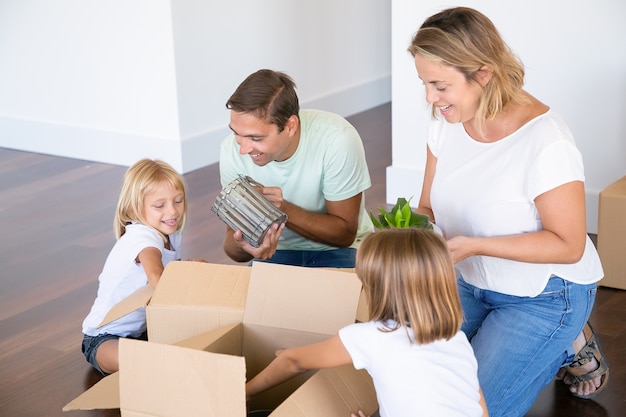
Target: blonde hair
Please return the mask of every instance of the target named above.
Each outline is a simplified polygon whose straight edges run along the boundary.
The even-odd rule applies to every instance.
[[[182,231],[186,222],[187,212],[187,199],[185,183],[181,175],[170,165],[160,160],[142,159],[130,167],[125,173],[118,201],[113,224],[115,236],[118,240],[125,232],[127,225],[133,222],[149,225],[143,216],[143,206],[145,197],[156,190],[161,184],[166,183],[183,192],[184,210],[176,231]]]
[[[471,8],[458,7],[444,10],[426,19],[414,36],[408,50],[413,57],[418,54],[426,59],[455,68],[463,74],[467,81],[480,89],[481,97],[476,116],[481,133],[486,120],[493,119],[509,102],[524,102],[528,101],[522,90],[524,82],[524,69],[522,64],[503,40],[491,20],[481,13]],[[483,87],[478,81],[477,74],[485,65],[493,72],[490,81]],[[432,116],[436,118],[436,109],[432,105]]]
[[[355,270],[362,282],[369,307],[370,320],[383,322],[383,331],[393,331],[403,327],[408,332],[409,327],[413,330],[415,342],[425,344],[442,339],[450,339],[459,331],[463,316],[454,267],[444,239],[433,231],[419,228],[392,228],[374,232],[365,238],[358,249]],[[393,320],[394,324],[390,324],[387,320]]]

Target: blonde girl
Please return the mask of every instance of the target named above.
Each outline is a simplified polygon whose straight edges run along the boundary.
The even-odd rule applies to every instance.
[[[124,177],[115,215],[114,230],[117,241],[108,256],[99,278],[99,286],[96,299],[82,326],[84,336],[82,350],[88,362],[101,373],[106,375],[118,371],[118,338],[125,337],[147,340],[145,309],[139,309],[102,327],[98,327],[107,312],[117,303],[148,283],[155,288],[166,264],[180,258],[181,232],[185,224],[187,213],[186,188],[182,176],[166,163],[158,160],[142,159],[129,168]]]
[[[487,415],[477,377],[477,364],[467,338],[461,331],[462,311],[457,289],[455,271],[444,240],[431,230],[416,229],[390,229],[376,232],[366,237],[357,252],[356,273],[362,281],[369,306],[370,321],[346,326],[336,335],[320,343],[284,350],[262,371],[247,383],[246,388],[249,397],[307,370],[352,364],[358,369],[366,369],[372,377],[382,417],[417,415],[460,416],[480,416]]]

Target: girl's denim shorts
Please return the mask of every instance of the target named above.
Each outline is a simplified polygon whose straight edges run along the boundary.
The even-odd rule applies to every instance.
[[[105,372],[101,370],[96,360],[96,354],[97,350],[102,343],[108,340],[115,340],[120,338],[121,336],[106,333],[100,335],[94,336],[84,335],[81,349],[88,363],[89,363],[99,372],[103,375],[109,375]],[[147,332],[145,332],[138,337],[132,339],[148,340]]]

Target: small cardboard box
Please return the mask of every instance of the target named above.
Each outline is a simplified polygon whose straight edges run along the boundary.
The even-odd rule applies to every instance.
[[[247,266],[225,265],[200,262],[177,261],[168,263],[155,290],[149,285],[144,286],[112,308],[103,321],[101,326],[141,307],[146,307],[148,331],[150,341],[170,344],[216,328],[242,322],[249,281],[251,268]]]
[[[116,389],[119,396],[119,406],[123,416],[193,416],[246,417],[245,380],[255,375],[273,359],[277,350],[324,340],[344,326],[354,322],[361,291],[361,284],[356,275],[344,272],[259,263],[255,263],[251,269],[248,292],[243,321],[200,334],[172,345],[124,339],[120,340],[120,372],[104,379],[64,408],[64,410],[98,408],[97,404],[111,405],[111,400],[102,401],[102,397],[111,397]],[[248,404],[251,409],[276,409],[272,416],[291,416],[346,415],[359,408],[372,413],[376,408],[375,393],[369,377],[351,367],[344,367],[307,381],[313,372],[306,373],[257,396]],[[341,414],[316,414],[323,402],[325,410],[333,406]],[[333,383],[322,389],[318,380],[324,376]],[[119,386],[109,380],[119,377]],[[107,389],[107,393],[89,392]],[[301,385],[296,395],[290,395]]]
[[[599,254],[604,271],[604,277],[599,283],[599,285],[621,289],[626,289],[626,176],[604,188],[599,195],[599,213],[597,242]]]

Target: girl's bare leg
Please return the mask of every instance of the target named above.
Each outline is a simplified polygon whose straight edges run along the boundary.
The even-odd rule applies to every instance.
[[[116,339],[112,339],[104,341],[98,348],[96,354],[96,360],[101,369],[105,372],[110,374],[119,371],[119,364],[118,351],[119,341]]]

